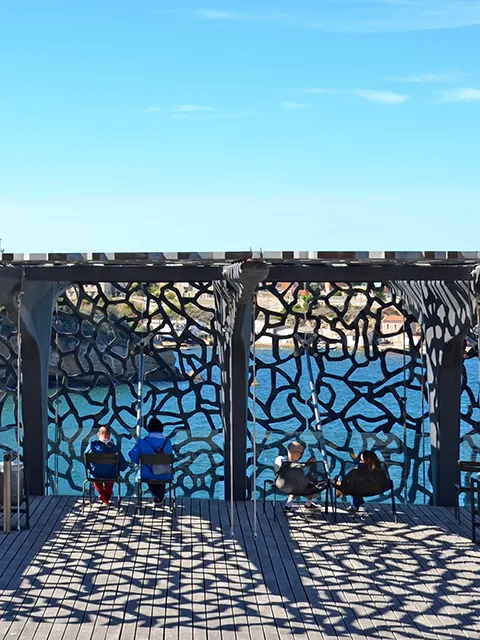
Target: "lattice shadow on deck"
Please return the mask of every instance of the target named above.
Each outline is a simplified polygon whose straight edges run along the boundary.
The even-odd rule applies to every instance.
[[[449,509],[400,505],[400,523],[392,524],[387,508],[377,504],[369,505],[367,515],[357,518],[342,514],[338,525],[330,525],[322,514],[308,515],[300,511],[287,519],[281,514],[277,523],[259,511],[259,535],[256,541],[252,536],[253,503],[236,504],[236,540],[230,538],[227,506],[224,502],[187,500],[180,503],[177,519],[172,523],[170,513],[148,507],[143,515],[135,517],[131,507],[120,515],[95,508],[88,517],[81,514],[78,502],[71,498],[36,498],[33,530],[0,538],[0,638],[71,640],[91,638],[178,638],[201,639],[242,638],[256,640],[263,638],[480,638],[480,549],[469,542],[466,529],[459,530]]]

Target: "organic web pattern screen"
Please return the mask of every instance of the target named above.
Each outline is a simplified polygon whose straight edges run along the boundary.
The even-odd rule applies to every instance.
[[[73,285],[58,302],[53,323],[49,415],[49,483],[53,490],[62,493],[79,491],[84,478],[83,452],[100,425],[111,425],[113,436],[126,456],[135,443],[138,406],[137,402],[140,353],[143,342],[145,378],[143,393],[143,412],[145,423],[152,416],[158,417],[164,425],[164,433],[171,438],[175,452],[175,475],[179,495],[210,497],[221,493],[223,478],[223,434],[219,407],[220,379],[217,361],[217,348],[213,328],[213,296],[210,284],[159,283],[155,284],[94,283],[90,285]],[[126,474],[127,494],[133,491],[133,468]]]
[[[264,479],[272,478],[272,462],[277,455],[285,455],[288,443],[294,439],[302,442],[315,457],[319,458],[319,434],[315,427],[306,358],[310,358],[320,405],[323,431],[332,476],[345,473],[352,464],[352,458],[363,449],[375,449],[389,465],[398,498],[412,502],[426,500],[432,492],[428,476],[430,451],[427,391],[424,381],[425,366],[421,331],[414,320],[406,316],[401,304],[382,283],[266,283],[259,289],[255,311],[256,363],[255,380],[251,379],[257,398],[257,490],[262,492]],[[250,386],[250,460],[252,464],[253,417],[252,408],[253,386]],[[301,339],[317,337],[307,355],[301,349]]]

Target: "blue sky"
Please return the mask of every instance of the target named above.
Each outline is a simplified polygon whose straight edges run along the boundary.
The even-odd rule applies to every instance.
[[[7,251],[138,251],[264,249],[398,249],[480,249],[480,3],[476,0],[277,0],[273,2],[122,0],[3,0],[0,9],[0,236]]]

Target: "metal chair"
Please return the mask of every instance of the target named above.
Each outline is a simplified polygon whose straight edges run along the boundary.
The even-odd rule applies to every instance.
[[[392,456],[407,456],[407,451],[403,442],[395,434],[361,433],[361,450],[372,450],[383,458],[383,465],[390,482],[390,486],[383,494],[390,492],[390,497],[393,521],[397,524],[397,513],[395,491],[395,487],[390,474],[390,467],[398,463],[392,462]]]
[[[25,517],[25,529],[30,529],[30,500],[28,478],[28,474],[27,470],[24,466],[22,470],[23,476],[23,491],[21,491],[20,497],[16,496],[18,501],[22,497],[20,504],[7,507],[3,504],[4,495],[5,471],[7,462],[12,463],[17,459],[17,454],[13,451],[9,451],[3,454],[4,470],[4,475],[1,484],[0,491],[1,495],[0,512],[5,514],[7,508],[9,510],[10,516],[20,513],[20,520],[23,514]],[[17,466],[17,473],[20,473],[20,469]],[[20,506],[24,503],[24,507]]]
[[[333,516],[333,521],[336,522],[336,499],[334,490],[334,486],[330,479],[324,462],[321,460],[323,478],[327,483],[326,487],[322,491],[318,492],[319,496],[325,490],[325,513],[329,513],[329,507],[331,504]],[[277,489],[276,482],[278,475],[278,472],[273,480],[264,480],[263,507],[263,512],[266,513],[266,499],[268,487],[273,488],[273,504],[274,522],[277,518],[276,513],[277,495],[277,491],[284,495],[289,495]],[[309,467],[305,467],[306,471]]]
[[[392,513],[393,521],[397,524],[397,513],[395,495],[395,489],[394,484],[391,478],[389,472],[388,465],[384,460],[383,467],[385,472],[388,477],[390,484],[386,491],[382,492],[384,494],[390,491],[390,497],[392,509]],[[334,483],[336,486],[341,476],[339,474],[335,479]],[[336,492],[335,494],[335,503],[336,501]]]
[[[471,526],[472,542],[476,544],[477,542],[477,538],[476,531],[477,527],[480,527],[480,520],[476,518],[480,518],[480,481],[478,477],[473,479],[473,476],[470,480],[470,485],[469,489],[470,496],[471,518]],[[475,504],[475,495],[477,499]]]
[[[176,487],[174,484],[173,472],[174,456],[173,454],[168,454],[161,452],[163,453],[147,454],[140,454],[139,461],[140,479],[136,482],[137,490],[137,503],[136,510],[142,508],[142,500],[143,494],[142,487],[142,483],[145,483],[153,485],[169,485],[169,500],[171,511],[174,516],[176,513]],[[156,465],[170,465],[172,472],[172,477],[167,480],[145,479],[142,476],[142,467]],[[173,491],[173,500],[172,497],[172,489]]]
[[[470,480],[469,484],[462,485],[462,473],[472,474],[473,473],[480,473],[480,462],[472,461],[463,461],[459,460],[457,463],[457,482],[455,485],[456,494],[455,513],[458,522],[460,523],[460,511],[459,498],[462,493],[472,493],[472,484]]]
[[[109,483],[113,483],[118,485],[118,493],[117,508],[119,511],[121,504],[121,489],[120,484],[121,478],[119,472],[119,453],[84,453],[84,461],[86,473],[86,478],[82,486],[82,509],[85,510],[85,496],[87,483],[89,486],[89,503],[92,504],[93,500],[93,490],[92,485],[94,482]],[[92,477],[90,470],[90,464],[96,464],[115,465],[115,477],[106,478],[96,477]]]

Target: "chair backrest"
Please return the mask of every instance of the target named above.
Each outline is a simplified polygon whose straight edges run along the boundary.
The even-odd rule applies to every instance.
[[[97,464],[114,465],[118,465],[118,453],[85,453],[84,456],[85,464],[87,465],[91,463]]]
[[[392,456],[402,455],[404,450],[403,444],[399,438],[393,434],[385,433],[381,434],[373,433],[361,433],[361,450],[354,452],[358,455],[364,450],[371,450],[377,455],[381,463],[384,471],[389,480],[390,485],[384,492],[390,490],[395,491],[395,485],[391,476],[390,468],[400,465],[398,461],[392,460]],[[352,456],[352,463],[356,464],[358,459]]]
[[[403,443],[398,436],[392,434],[362,433],[361,436],[362,450],[373,450],[385,464],[387,468],[392,462],[392,456],[403,456],[405,448]],[[360,451],[357,452],[359,455]]]
[[[84,453],[84,462],[86,470],[87,476],[89,471],[91,472],[90,468],[90,464],[113,465],[115,466],[115,479],[118,479],[119,475],[119,469],[118,465],[119,459],[119,453]]]
[[[174,461],[174,454],[158,453],[154,454],[141,454],[139,459],[140,465],[144,464],[153,465],[173,465]]]
[[[459,473],[465,472],[466,473],[471,473],[480,472],[480,460],[479,462],[473,461],[465,461],[459,460],[457,464],[458,464],[458,469]]]
[[[310,480],[314,481],[319,481],[329,479],[330,477],[324,460],[317,460],[312,464],[308,465],[305,469],[305,473]]]

